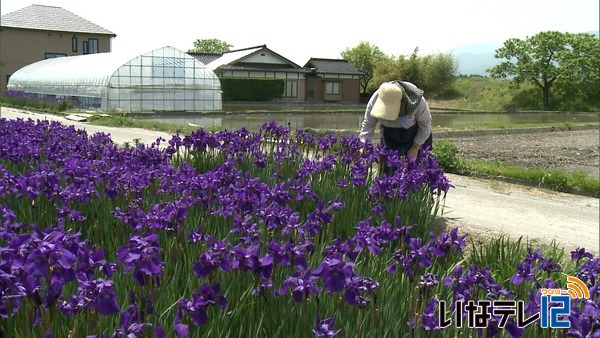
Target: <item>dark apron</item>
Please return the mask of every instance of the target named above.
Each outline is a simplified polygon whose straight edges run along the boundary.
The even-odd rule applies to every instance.
[[[413,145],[413,141],[417,134],[418,130],[418,125],[416,124],[408,129],[400,128],[385,127],[380,125],[381,133],[381,144],[387,149],[397,150],[400,156],[405,156],[408,151]],[[431,133],[421,148],[422,149],[429,147],[430,149],[432,145],[432,135]]]

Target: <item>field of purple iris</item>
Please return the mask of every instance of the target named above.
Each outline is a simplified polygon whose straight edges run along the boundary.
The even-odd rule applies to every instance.
[[[11,106],[28,107],[35,109],[61,112],[73,107],[74,101],[67,97],[60,97],[29,93],[21,91],[15,91],[7,90],[5,94],[0,96],[0,103],[7,104]]]
[[[555,247],[536,248],[503,237],[464,253],[466,238],[453,229],[440,229],[435,220],[451,186],[431,153],[426,153],[417,161],[407,161],[378,145],[364,144],[357,137],[315,136],[299,130],[294,132],[274,122],[264,124],[257,133],[244,130],[209,132],[202,130],[146,145],[118,146],[105,134],[89,135],[84,131],[49,121],[0,120],[0,337],[333,337],[440,337],[471,336],[528,337],[597,337],[600,333],[600,260],[579,247],[568,254]],[[522,301],[524,317],[531,318],[545,312],[541,290],[567,288],[567,276],[577,276],[589,290],[589,297],[573,299],[563,320],[570,328],[541,327],[539,318],[523,328],[516,315],[505,318],[499,313],[491,313],[479,329],[455,324],[464,314],[456,309],[455,304],[503,300]],[[450,325],[443,325],[447,318],[455,319]],[[390,170],[377,170],[384,163]]]

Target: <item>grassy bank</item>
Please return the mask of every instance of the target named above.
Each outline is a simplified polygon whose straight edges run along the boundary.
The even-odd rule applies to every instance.
[[[501,80],[478,76],[459,77],[451,90],[440,99],[427,98],[431,108],[479,111],[499,111],[497,112],[543,110],[542,93],[540,89],[531,84],[522,84],[518,87],[513,85],[508,80]],[[564,111],[600,111],[598,100],[594,98],[586,100],[570,97],[556,88],[552,88],[550,92],[550,105],[547,110]]]
[[[173,134],[188,134],[198,129],[198,126],[194,126],[177,124],[160,122],[151,120],[137,119],[132,117],[118,116],[98,116],[90,119],[89,123],[97,125],[115,127],[122,127],[139,128],[170,133]],[[207,130],[218,129],[220,128],[214,128],[208,127]]]
[[[515,90],[510,88],[508,82],[496,80],[484,77],[470,77],[468,78],[459,78],[455,83],[453,92],[443,99],[428,99],[431,108],[436,108],[479,111],[493,111],[504,112],[514,105],[513,100],[515,94]],[[535,107],[529,107],[530,110]]]

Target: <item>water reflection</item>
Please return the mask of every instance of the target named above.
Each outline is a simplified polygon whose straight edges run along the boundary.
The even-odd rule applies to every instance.
[[[305,128],[346,129],[359,130],[364,116],[359,113],[296,113],[292,114],[280,113],[270,114],[264,113],[236,114],[226,115],[153,117],[152,120],[163,122],[181,124],[191,124],[206,127],[216,126],[226,129],[233,130],[245,127],[252,131],[257,131],[261,125],[265,122],[274,120],[283,125],[288,125],[293,130]],[[468,125],[505,124],[551,123],[600,123],[600,115],[596,114],[544,113],[482,114],[461,114],[433,113],[433,125],[439,127],[452,127]]]

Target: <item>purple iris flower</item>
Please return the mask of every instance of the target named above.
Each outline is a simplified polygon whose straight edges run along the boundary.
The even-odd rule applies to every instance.
[[[311,293],[316,295],[320,294],[322,289],[315,283],[318,277],[313,275],[311,269],[304,270],[300,268],[294,271],[293,277],[287,277],[282,284],[282,286],[278,293],[282,295],[286,294],[289,289],[292,289],[292,296],[296,302],[300,302],[306,299],[310,298]]]
[[[217,242],[215,242],[213,237],[209,236],[208,235],[207,240],[209,247],[200,257],[199,261],[193,265],[192,270],[196,276],[200,279],[207,277],[215,268],[220,268],[222,271],[227,272],[231,269],[231,264],[228,255],[230,245],[224,240]]]
[[[514,276],[510,279],[511,284],[518,285],[522,284],[523,282],[527,280],[531,280],[533,277],[533,272],[531,271],[531,267],[528,263],[523,264],[518,262],[517,267],[517,271]]]
[[[579,261],[584,258],[593,259],[593,255],[591,253],[587,252],[585,248],[579,248],[578,246],[578,248],[572,251],[571,252],[571,260],[574,261]]]
[[[178,323],[174,325],[174,331],[177,338],[185,338],[187,337],[189,333],[189,329],[188,325]]]
[[[333,317],[322,320],[317,315],[316,325],[316,329],[312,330],[314,337],[334,337],[340,333],[342,329],[334,330],[334,327],[337,314],[335,313]]]
[[[343,291],[347,283],[347,279],[353,277],[355,274],[353,270],[356,265],[350,262],[345,262],[339,259],[333,258],[325,258],[324,262],[317,267],[314,272],[314,275],[321,278],[329,293]]]
[[[116,313],[120,311],[117,299],[116,293],[113,288],[114,281],[101,279],[89,280],[83,274],[78,275],[79,286],[75,295],[71,295],[68,301],[63,301],[60,307],[61,311],[68,316],[71,316],[86,309],[92,309],[105,316]]]
[[[438,299],[432,298],[426,305],[423,314],[422,323],[426,331],[437,331],[443,329],[439,325],[438,313],[437,309]]]
[[[222,311],[227,307],[227,301],[224,297],[219,295],[220,289],[220,285],[217,283],[211,286],[209,283],[202,284],[198,291],[194,291],[191,299],[181,299],[178,303],[178,311],[175,320],[175,324],[180,324],[183,314],[188,314],[192,323],[197,326],[204,325],[208,319],[206,311],[208,307],[218,305]]]
[[[158,254],[161,250],[158,243],[158,236],[154,234],[141,235],[132,235],[129,240],[128,245],[120,247],[117,252],[117,257],[122,265],[125,265],[124,272],[127,273],[133,270],[133,279],[141,285],[146,285],[148,278],[154,279],[158,284],[158,277],[163,274],[162,267],[166,264],[159,259]]]

